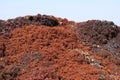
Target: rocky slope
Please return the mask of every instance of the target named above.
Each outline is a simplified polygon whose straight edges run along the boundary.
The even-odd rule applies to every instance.
[[[112,22],[96,20],[91,20],[84,22],[77,23],[73,21],[68,21],[67,19],[57,18],[53,16],[43,15],[37,14],[39,15],[31,16],[18,17],[14,19],[4,20],[0,20],[0,80],[120,80],[120,27],[119,27]]]

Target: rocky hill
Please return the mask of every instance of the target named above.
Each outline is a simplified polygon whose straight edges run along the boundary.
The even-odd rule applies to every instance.
[[[106,21],[94,20],[90,20],[85,22],[75,23],[77,22],[66,20],[68,19],[57,18],[53,16],[46,15],[42,15],[38,14],[39,15],[31,16],[32,15],[22,17],[18,17],[14,19],[2,20],[0,20],[0,80],[120,80],[120,27],[119,27],[112,22]]]

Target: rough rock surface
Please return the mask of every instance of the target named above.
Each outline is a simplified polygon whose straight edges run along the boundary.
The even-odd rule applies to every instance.
[[[120,27],[119,27],[112,22],[96,20],[91,20],[84,22],[78,23],[71,21],[66,20],[68,19],[57,18],[53,16],[42,15],[38,14],[39,15],[33,16],[17,17],[17,18],[4,21],[5,20],[0,20],[0,80],[120,80]]]

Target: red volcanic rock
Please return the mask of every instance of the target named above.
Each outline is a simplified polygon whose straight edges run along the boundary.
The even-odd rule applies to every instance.
[[[4,21],[5,20],[0,21],[0,80],[119,80],[120,78],[120,44],[120,28],[112,22],[103,21],[95,20],[91,20],[86,22],[76,23],[72,21],[68,21],[67,19],[58,18],[52,17],[54,16],[40,15],[33,16],[17,17],[19,18],[11,19]]]

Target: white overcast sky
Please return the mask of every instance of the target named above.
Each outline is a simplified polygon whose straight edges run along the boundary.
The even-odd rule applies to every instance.
[[[14,18],[20,16],[31,15],[35,15],[39,13],[42,14],[53,15],[58,17],[67,18],[70,20],[74,20],[75,21],[80,22],[88,20],[95,19],[104,20],[113,21],[115,24],[120,25],[120,0],[0,0],[0,19],[5,19]]]

